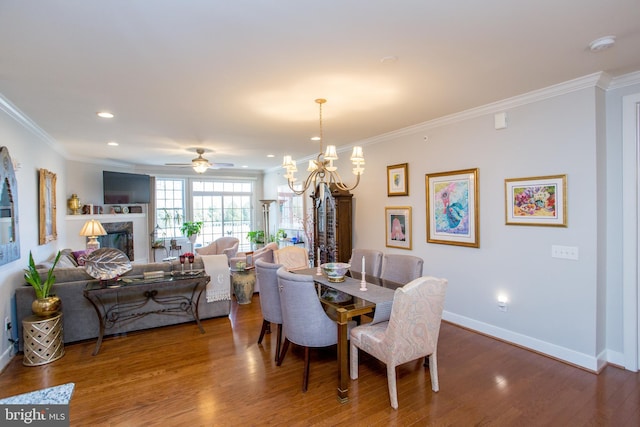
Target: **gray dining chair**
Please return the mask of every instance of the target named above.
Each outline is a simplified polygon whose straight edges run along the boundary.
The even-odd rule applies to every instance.
[[[437,366],[437,346],[448,280],[432,277],[420,277],[395,291],[391,314],[388,321],[372,324],[370,323],[353,328],[350,333],[351,344],[350,353],[350,375],[353,380],[358,379],[358,349],[365,351],[386,364],[389,396],[391,407],[398,409],[396,378],[396,366],[427,356],[433,392],[439,392],[439,384]]]
[[[255,261],[256,277],[256,283],[260,285],[260,304],[263,317],[263,321],[258,343],[261,344],[265,334],[271,332],[271,323],[277,324],[277,340],[275,354],[275,361],[278,362],[281,347],[283,323],[278,285],[277,270],[283,265],[271,263],[261,260]]]
[[[406,284],[422,276],[423,270],[423,259],[412,255],[394,254],[385,254],[383,257],[380,278],[402,284]]]
[[[353,249],[349,263],[351,266],[350,270],[357,272],[362,273],[362,258],[365,257],[365,274],[376,277],[380,277],[383,254],[381,251],[370,249]]]
[[[288,272],[284,266],[277,271],[279,291],[285,339],[277,366],[281,366],[290,343],[304,347],[304,367],[302,391],[307,392],[309,372],[310,348],[328,347],[337,344],[337,324],[327,316],[319,299],[312,276]]]

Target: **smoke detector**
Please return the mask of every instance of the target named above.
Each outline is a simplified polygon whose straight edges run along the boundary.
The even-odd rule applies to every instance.
[[[615,42],[615,36],[605,36],[592,41],[589,45],[590,51],[595,52],[607,49],[613,46]]]

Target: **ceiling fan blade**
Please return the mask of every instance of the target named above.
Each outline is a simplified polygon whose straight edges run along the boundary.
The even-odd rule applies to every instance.
[[[186,167],[190,167],[193,165],[190,163],[165,163],[166,166],[171,166]]]
[[[232,163],[212,163],[210,167],[208,168],[213,169],[226,168],[230,168],[234,167],[234,164]]]

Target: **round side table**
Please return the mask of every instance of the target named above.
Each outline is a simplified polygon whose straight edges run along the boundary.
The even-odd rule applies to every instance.
[[[231,281],[238,304],[250,304],[254,291],[256,279],[255,273],[255,269],[248,269],[246,270],[231,270]]]
[[[36,366],[49,363],[61,358],[64,354],[63,327],[63,319],[62,312],[49,317],[42,317],[34,315],[22,319],[24,344],[24,352],[23,365],[28,366]]]

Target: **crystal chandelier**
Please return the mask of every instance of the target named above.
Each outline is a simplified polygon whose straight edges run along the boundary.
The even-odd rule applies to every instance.
[[[297,195],[301,195],[312,185],[314,189],[318,184],[323,183],[329,186],[333,184],[339,189],[345,191],[353,190],[359,184],[360,178],[364,171],[364,159],[362,147],[354,145],[351,157],[351,161],[354,167],[352,171],[357,177],[355,184],[351,187],[345,184],[337,171],[337,167],[333,166],[333,161],[338,159],[337,153],[335,145],[328,145],[325,152],[323,154],[323,130],[322,107],[327,99],[316,99],[315,102],[319,104],[320,146],[320,151],[315,160],[309,160],[307,171],[311,173],[305,180],[301,189],[294,188],[296,180],[295,175],[297,171],[296,162],[288,155],[284,156],[282,167],[286,170],[285,177],[291,190]]]

